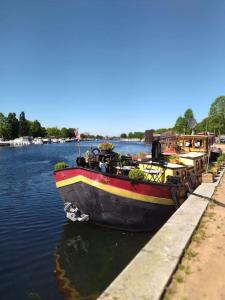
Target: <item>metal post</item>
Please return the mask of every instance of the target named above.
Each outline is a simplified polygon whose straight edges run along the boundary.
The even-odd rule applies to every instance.
[[[80,143],[81,142],[77,141],[78,151],[79,157],[81,157],[81,154]]]

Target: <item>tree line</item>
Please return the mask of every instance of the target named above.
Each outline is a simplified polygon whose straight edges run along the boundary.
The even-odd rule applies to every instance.
[[[95,135],[87,133],[81,133],[80,137],[81,137],[82,140],[93,139],[104,139],[105,137],[101,135]]]
[[[60,129],[57,127],[51,127],[47,128],[43,127],[38,120],[31,121],[26,119],[25,112],[21,111],[18,119],[14,112],[7,115],[9,116],[4,116],[4,114],[0,112],[0,138],[7,140],[14,139],[23,136],[43,137],[70,138],[74,137],[74,128],[68,128],[64,127]],[[215,99],[211,105],[209,111],[208,116],[198,123],[195,128],[195,133],[203,132],[206,131],[213,132],[218,135],[225,134],[225,96],[220,96]],[[172,131],[176,133],[183,134],[191,134],[192,130],[190,127],[189,120],[194,118],[194,114],[191,108],[188,108],[183,115],[178,117],[173,128],[160,128],[153,131],[156,133],[162,133],[166,131]],[[144,132],[131,132],[127,133],[122,133],[119,138],[128,139],[143,139],[145,134]],[[87,133],[81,133],[81,139],[101,139],[106,138],[100,135],[94,135]]]
[[[205,132],[206,131],[215,133],[217,135],[225,134],[225,96],[220,96],[215,99],[212,103],[209,110],[208,116],[206,117],[198,123],[194,129],[195,133]],[[190,134],[192,130],[189,125],[188,122],[191,118],[194,118],[194,114],[192,110],[193,109],[188,108],[185,112],[183,116],[179,116],[177,119],[173,128],[173,131],[177,133],[184,134]]]
[[[129,132],[128,134],[124,133],[123,132],[120,136],[120,138],[125,139],[140,139],[140,140],[144,138],[145,133],[143,132]]]
[[[59,138],[60,137],[65,138],[69,137],[70,138],[74,137],[74,128],[66,128],[64,127],[60,129],[55,127],[44,128],[38,120],[31,121],[26,119],[25,113],[26,112],[22,111],[17,119],[16,113],[10,113],[6,116],[0,112],[0,138],[3,138],[5,140],[9,140],[24,136],[43,137],[55,137]]]
[[[225,96],[220,96],[215,99],[211,105],[209,111],[208,116],[202,120],[198,124],[196,121],[196,126],[194,129],[194,133],[206,132],[206,131],[215,133],[217,135],[225,134]],[[192,109],[188,108],[183,115],[178,117],[173,127],[167,128],[161,128],[153,130],[155,133],[160,134],[169,131],[180,134],[192,134],[192,129],[189,122],[191,119],[195,119],[195,117]],[[144,132],[131,132],[127,134],[123,132],[120,136],[120,138],[127,139],[140,139],[140,140],[144,138]]]
[[[129,132],[128,134],[124,133],[123,132],[120,136],[121,139],[137,139],[141,140],[145,138],[145,132]],[[167,131],[173,131],[173,128],[159,128],[157,129],[153,129],[154,133],[156,134],[160,134]]]

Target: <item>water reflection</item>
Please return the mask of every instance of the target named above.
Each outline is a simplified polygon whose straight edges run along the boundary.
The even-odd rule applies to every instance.
[[[61,240],[56,253],[56,276],[59,288],[64,295],[65,299],[70,300],[78,299],[87,300],[96,299],[100,294],[112,281],[144,245],[150,238],[153,234],[145,233],[134,233],[120,232],[113,230],[99,227],[92,225],[80,223],[72,223],[68,222],[65,226],[62,235]]]

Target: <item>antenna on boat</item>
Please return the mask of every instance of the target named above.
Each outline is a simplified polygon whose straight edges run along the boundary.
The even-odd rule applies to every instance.
[[[151,153],[152,151],[152,143],[154,139],[153,134],[154,130],[152,129],[150,130],[145,130],[145,143],[149,145],[150,145]]]
[[[194,130],[197,125],[197,120],[196,122],[195,118],[190,118],[188,121],[188,125],[191,130],[192,128],[192,136],[194,134]]]
[[[151,145],[151,148],[152,160],[158,160],[160,157],[161,152],[160,135],[156,134],[155,136],[154,134],[154,130],[146,130],[145,133],[145,141],[146,143]]]

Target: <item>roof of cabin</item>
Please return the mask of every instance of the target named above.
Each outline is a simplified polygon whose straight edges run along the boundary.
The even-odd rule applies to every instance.
[[[187,152],[189,153],[179,154],[180,157],[185,158],[189,158],[191,159],[198,158],[202,157],[206,155],[204,152]]]
[[[146,162],[143,162],[140,164],[156,165],[154,166],[158,165],[165,168],[174,169],[187,168],[187,166],[185,165],[173,163],[167,162],[162,163],[158,162],[155,162],[150,161]]]

